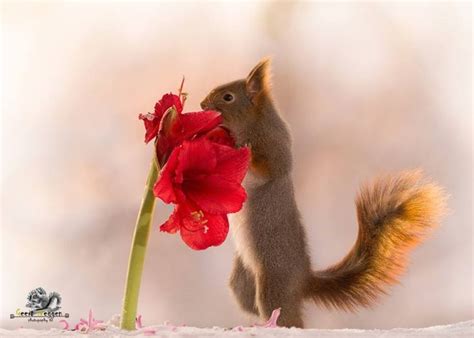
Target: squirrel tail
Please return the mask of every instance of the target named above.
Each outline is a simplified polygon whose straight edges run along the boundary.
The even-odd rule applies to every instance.
[[[410,250],[421,241],[430,230],[435,227],[439,219],[445,213],[446,197],[443,190],[437,184],[424,180],[421,170],[415,170],[377,178],[373,183],[363,186],[356,199],[357,216],[359,225],[358,237],[351,251],[337,264],[324,270],[313,272],[307,285],[306,296],[327,307],[353,311],[359,306],[369,307],[375,302],[379,295],[387,293],[387,286],[398,283],[398,278],[405,269],[407,264],[407,255]]]

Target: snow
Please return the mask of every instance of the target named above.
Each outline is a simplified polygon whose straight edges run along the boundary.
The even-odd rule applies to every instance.
[[[86,333],[82,333],[57,329],[44,330],[24,329],[10,330],[0,329],[0,336],[18,337],[33,336],[48,336],[57,337],[79,335],[84,338],[89,337],[101,336],[106,337],[110,336],[117,337],[125,336],[142,337],[147,337],[151,336],[158,337],[337,337],[339,338],[350,337],[443,337],[447,336],[454,337],[474,337],[474,320],[454,324],[421,328],[406,329],[400,328],[388,330],[368,330],[346,329],[329,330],[321,329],[311,329],[251,327],[238,327],[231,329],[226,329],[217,327],[209,328],[204,328],[188,327],[184,326],[178,327],[167,324],[161,325],[150,326],[131,332],[122,331],[114,325],[109,325],[103,330],[96,330]]]

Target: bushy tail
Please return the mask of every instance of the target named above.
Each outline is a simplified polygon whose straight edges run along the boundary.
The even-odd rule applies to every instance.
[[[358,306],[370,306],[380,294],[384,294],[387,286],[397,283],[400,275],[405,269],[407,261],[407,255],[411,248],[420,242],[431,229],[435,227],[445,210],[445,195],[443,191],[437,184],[425,181],[421,171],[408,171],[397,175],[380,177],[370,184],[363,187],[356,199],[356,204],[359,227],[358,237],[354,246],[344,259],[337,264],[325,270],[313,272],[308,284],[307,296],[313,298],[316,303],[347,310],[354,310]]]

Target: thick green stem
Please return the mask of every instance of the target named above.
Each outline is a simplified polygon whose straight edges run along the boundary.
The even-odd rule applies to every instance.
[[[121,328],[127,330],[134,330],[140,286],[143,269],[146,250],[149,236],[155,203],[155,197],[153,193],[153,187],[158,175],[158,165],[155,158],[152,163],[150,168],[142,201],[136,223],[129,260],[126,284],[121,319]]]

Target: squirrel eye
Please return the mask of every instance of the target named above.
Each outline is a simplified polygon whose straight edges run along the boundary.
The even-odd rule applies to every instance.
[[[234,97],[232,94],[228,93],[226,93],[223,97],[224,101],[229,102],[233,101]]]

